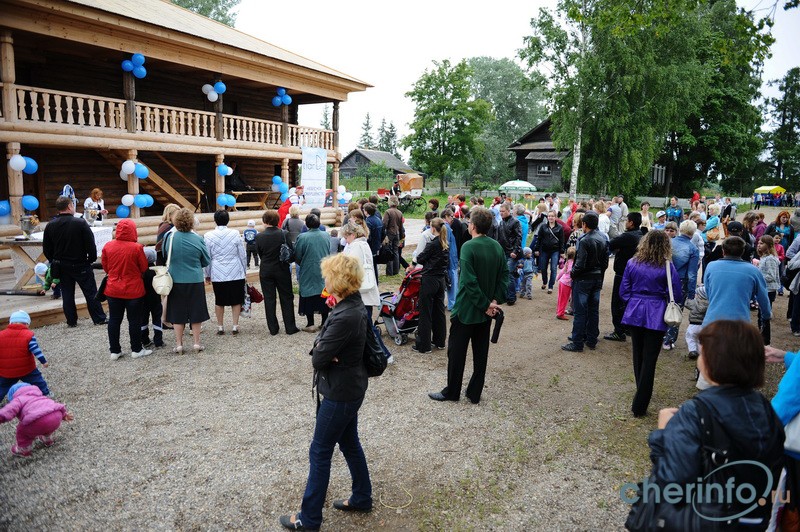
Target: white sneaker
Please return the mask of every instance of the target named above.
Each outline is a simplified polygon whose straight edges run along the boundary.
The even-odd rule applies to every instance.
[[[110,355],[110,359],[113,361],[115,361],[124,355],[121,353],[111,353]]]
[[[393,356],[389,356],[391,357],[388,357],[387,362],[389,364],[394,364],[395,362],[395,360]]]
[[[131,358],[138,358],[150,355],[153,351],[151,350],[142,348],[142,350],[138,352],[132,352],[131,354]]]

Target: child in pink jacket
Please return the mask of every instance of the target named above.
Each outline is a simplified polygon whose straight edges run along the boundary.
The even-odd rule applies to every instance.
[[[47,397],[43,396],[40,388],[21,382],[12,386],[8,392],[7,396],[9,403],[0,410],[0,423],[5,423],[16,417],[20,418],[16,433],[16,444],[11,446],[12,455],[26,457],[31,455],[33,443],[37,438],[47,447],[53,445],[54,441],[52,434],[59,428],[63,420],[72,421],[75,417],[67,411],[65,405],[58,403]]]
[[[561,270],[557,273],[558,288],[557,311],[557,319],[564,320],[569,320],[565,315],[566,308],[570,298],[572,289],[571,288],[572,285],[571,272],[575,257],[576,252],[575,247],[570,247],[567,251],[565,264]]]

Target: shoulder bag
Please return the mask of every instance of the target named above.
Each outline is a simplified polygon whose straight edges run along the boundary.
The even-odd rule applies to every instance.
[[[682,308],[675,302],[671,276],[670,259],[665,262],[668,288],[670,300],[666,308],[664,315],[664,321],[668,326],[673,327],[679,326],[682,320]]]
[[[280,248],[279,261],[284,264],[290,264],[295,261],[294,250],[287,244],[286,237],[286,233],[283,229],[282,232],[283,241]]]
[[[364,346],[363,359],[364,364],[367,371],[368,377],[376,377],[382,375],[387,366],[387,358],[379,344],[377,339],[369,323],[370,319],[364,307],[364,316],[367,322],[366,339]]]
[[[364,276],[360,290],[372,290],[377,284],[375,277],[374,267],[370,266],[366,258],[366,253],[371,253],[370,248],[366,244],[359,249],[363,256],[363,262]]]
[[[165,296],[171,292],[173,285],[173,280],[169,272],[169,268],[171,260],[171,254],[175,235],[174,232],[170,238],[169,247],[165,266],[152,266],[150,269],[154,271],[155,275],[152,281],[153,289],[158,295]]]

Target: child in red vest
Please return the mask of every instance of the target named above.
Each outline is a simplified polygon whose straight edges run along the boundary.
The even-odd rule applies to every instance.
[[[16,456],[27,457],[31,455],[33,443],[37,439],[46,447],[52,446],[54,442],[52,434],[60,427],[62,420],[72,421],[75,417],[68,412],[63,404],[57,403],[48,397],[44,397],[39,389],[26,383],[17,383],[11,387],[7,394],[9,403],[0,410],[0,423],[5,423],[16,417],[20,418],[16,433],[16,444],[11,447],[12,454]]]
[[[51,395],[47,385],[42,375],[36,366],[36,358],[46,368],[48,364],[46,359],[40,348],[33,332],[28,328],[31,322],[30,316],[21,309],[11,314],[8,327],[0,333],[0,398],[6,394],[11,386],[21,381],[37,386],[45,396]]]

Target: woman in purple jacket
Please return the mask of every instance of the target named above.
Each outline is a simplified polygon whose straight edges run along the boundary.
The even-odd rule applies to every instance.
[[[628,303],[621,323],[629,328],[632,341],[632,354],[635,380],[637,388],[632,405],[632,412],[635,417],[645,416],[652,395],[654,378],[657,360],[662,346],[663,335],[667,328],[663,318],[669,298],[669,293],[666,274],[666,264],[669,263],[675,300],[681,301],[681,282],[677,271],[671,260],[671,247],[670,238],[662,230],[651,230],[640,241],[636,254],[626,265],[620,289],[620,297]]]

